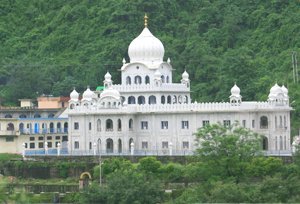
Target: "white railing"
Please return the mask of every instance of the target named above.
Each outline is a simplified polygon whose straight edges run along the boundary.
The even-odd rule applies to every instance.
[[[85,107],[83,106],[77,106],[69,111],[70,114],[75,113],[109,113],[116,112],[120,113],[125,112],[132,112],[130,113],[139,112],[146,112],[144,113],[151,112],[192,112],[190,111],[199,112],[214,112],[219,111],[219,112],[242,111],[257,111],[280,110],[286,110],[288,111],[292,109],[288,105],[282,106],[276,106],[272,105],[267,102],[243,102],[239,105],[234,105],[227,102],[223,102],[201,103],[193,102],[195,103],[183,104],[142,104],[140,105],[136,104],[132,104],[124,106],[121,106],[117,108],[107,108],[107,109],[97,105]]]
[[[111,86],[115,89],[122,93],[123,92],[133,92],[135,91],[144,92],[151,91],[149,92],[161,91],[180,92],[185,92],[190,91],[190,87],[189,89],[186,85],[178,83],[162,83],[162,85],[161,86],[157,86],[153,84],[138,84],[124,85],[118,84]]]

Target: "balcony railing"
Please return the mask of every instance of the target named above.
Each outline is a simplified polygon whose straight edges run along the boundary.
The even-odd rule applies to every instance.
[[[25,129],[20,129],[20,134],[57,134],[68,133],[68,128],[51,128],[43,129],[23,128]]]

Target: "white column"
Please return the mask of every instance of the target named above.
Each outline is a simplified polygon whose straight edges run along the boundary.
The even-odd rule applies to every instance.
[[[48,155],[48,142],[45,142],[45,155]]]
[[[57,156],[60,156],[60,150],[61,144],[59,143],[57,143]]]
[[[171,142],[170,141],[169,148],[169,155],[172,156],[173,147],[173,143]]]
[[[23,149],[22,156],[24,160],[25,157],[25,155],[26,151],[25,153],[26,149],[26,144],[24,143],[22,143]]]

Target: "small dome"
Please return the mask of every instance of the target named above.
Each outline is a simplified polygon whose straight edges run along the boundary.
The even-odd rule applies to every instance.
[[[86,99],[84,100],[89,100],[93,98],[94,98],[95,95],[93,91],[91,91],[89,87],[85,90],[87,91],[84,91],[83,96],[83,100]]]
[[[277,95],[278,93],[282,93],[283,92],[280,86],[278,86],[277,82],[270,90],[270,94],[273,95]]]
[[[100,99],[104,98],[105,97],[111,97],[117,100],[121,99],[120,98],[120,94],[119,91],[114,89],[111,87],[109,88],[104,90],[100,95]]]
[[[286,95],[288,95],[288,90],[283,84],[281,88],[282,90],[282,92]]]
[[[70,99],[72,100],[76,100],[74,101],[78,100],[79,96],[79,94],[75,89],[75,87],[72,92],[70,94]]]
[[[189,79],[189,74],[185,71],[187,70],[185,70],[182,75],[182,79],[187,80]]]
[[[164,53],[164,47],[161,41],[153,35],[147,27],[145,27],[140,35],[133,40],[130,44],[128,48],[128,54],[130,58],[130,62],[157,62],[161,62],[163,61]]]
[[[160,79],[162,74],[161,73],[158,69],[157,69],[154,74],[154,77],[158,79]]]
[[[111,75],[109,72],[107,72],[104,77],[106,81],[110,81],[112,76]]]
[[[234,96],[240,95],[240,88],[235,84],[231,89],[231,95],[236,95]]]

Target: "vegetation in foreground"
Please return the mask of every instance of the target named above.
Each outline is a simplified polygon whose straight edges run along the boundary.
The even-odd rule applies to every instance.
[[[199,146],[196,156],[192,158],[185,164],[182,164],[170,162],[163,164],[154,157],[147,157],[140,159],[138,163],[133,163],[127,160],[121,159],[106,159],[102,165],[102,187],[99,186],[99,166],[94,166],[93,176],[94,180],[88,188],[78,193],[66,195],[61,201],[71,203],[185,203],[267,203],[280,202],[285,203],[296,202],[300,202],[300,151],[297,151],[293,158],[293,163],[289,164],[284,164],[280,158],[268,157],[259,155],[261,140],[260,136],[248,130],[238,126],[224,127],[218,124],[206,126],[200,129],[196,135]],[[0,185],[0,202],[16,200],[30,202],[52,202],[53,194],[46,194],[39,197],[30,195],[24,193],[18,194],[6,195]]]

